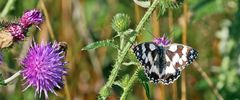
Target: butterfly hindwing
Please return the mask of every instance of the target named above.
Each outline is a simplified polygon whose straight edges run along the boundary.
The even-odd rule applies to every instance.
[[[185,67],[186,66],[192,63],[194,59],[196,59],[198,55],[198,52],[192,48],[188,46],[181,44],[170,44],[169,46],[165,47],[165,54],[166,64],[166,68],[162,81],[165,84],[169,84],[174,82],[180,75],[180,73]]]
[[[168,64],[166,65],[170,65],[172,66],[176,69],[182,70],[188,65],[192,63],[194,59],[196,59],[198,55],[198,52],[191,47],[181,44],[171,44],[167,47],[166,47],[165,53],[166,51],[166,60]]]

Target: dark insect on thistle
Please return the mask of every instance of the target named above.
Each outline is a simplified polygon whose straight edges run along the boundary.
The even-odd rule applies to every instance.
[[[63,51],[65,56],[66,56],[67,52],[68,46],[66,42],[59,42],[60,49],[59,50],[60,52]]]
[[[66,52],[68,48],[67,45],[67,43],[65,42],[59,42],[60,50]]]
[[[154,39],[154,41],[152,42],[145,42],[137,45],[133,47],[133,50],[137,58],[140,62],[141,64],[144,68],[144,72],[151,82],[158,83],[160,82],[166,85],[167,85],[174,82],[179,77],[181,72],[185,67],[193,62],[198,56],[198,52],[194,49],[193,48],[186,45],[174,43],[172,45],[170,40],[168,40],[164,35],[163,37]]]

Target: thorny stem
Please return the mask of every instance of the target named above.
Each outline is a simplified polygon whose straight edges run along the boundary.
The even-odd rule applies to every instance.
[[[99,95],[100,95],[98,99],[106,99],[109,94],[110,96],[110,92],[109,91],[114,81],[117,76],[119,70],[122,62],[124,58],[131,46],[134,41],[135,41],[136,37],[138,34],[134,34],[134,36],[130,37],[129,42],[127,42],[127,43],[121,52],[119,53],[118,58],[116,62],[113,67],[113,70],[112,70],[107,82],[101,89],[99,93]],[[158,4],[159,0],[154,0],[152,4],[143,17],[137,26],[135,30],[137,32],[135,33],[141,32],[139,31],[143,28],[144,24],[150,16]]]
[[[126,87],[124,87],[124,90],[122,95],[121,96],[120,100],[126,100],[126,98],[130,91],[132,86],[133,86],[134,82],[138,79],[138,73],[140,70],[139,66],[133,75],[130,79],[129,82],[128,82]]]
[[[6,5],[1,13],[0,17],[3,17],[7,15],[10,10],[11,10],[13,5],[15,1],[16,0],[8,0],[7,4]]]
[[[18,77],[19,76],[21,75],[21,71],[16,72],[14,75],[13,75],[7,79],[5,80],[4,81],[5,84],[7,84]]]
[[[120,33],[120,50],[122,50],[123,49],[125,40],[124,41],[125,35],[124,37],[123,33]]]

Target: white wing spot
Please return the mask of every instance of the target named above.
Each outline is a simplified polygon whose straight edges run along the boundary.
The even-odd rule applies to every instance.
[[[177,49],[177,45],[171,45],[169,48],[170,51],[175,52]]]
[[[144,53],[143,52],[142,59],[146,59],[146,54]]]
[[[145,59],[145,63],[149,62],[148,61],[148,59]]]
[[[168,67],[166,67],[165,74],[173,74],[177,71],[176,70],[172,65]]]
[[[139,47],[136,47],[137,52],[139,49]]]
[[[185,55],[184,55],[181,57],[183,61],[187,61],[187,59]]]
[[[153,59],[151,53],[152,52],[149,52],[147,57],[148,57],[149,60],[151,65],[154,65]]]
[[[176,61],[177,63],[180,58],[178,54],[175,54],[173,57],[172,61],[174,65],[176,63]]]
[[[155,48],[157,47],[152,44],[150,44],[149,47],[152,52],[154,49],[157,49]]]
[[[137,52],[136,55],[139,56],[139,52]]]
[[[183,63],[182,59],[179,59],[179,64],[182,65]]]
[[[146,50],[144,43],[143,45],[142,43],[142,52],[143,54]]]

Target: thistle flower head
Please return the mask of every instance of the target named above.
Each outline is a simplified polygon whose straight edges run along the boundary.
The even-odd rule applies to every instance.
[[[63,84],[63,76],[66,75],[66,68],[64,68],[64,66],[66,63],[64,60],[65,57],[64,56],[65,51],[62,50],[59,44],[59,43],[54,42],[53,44],[51,43],[44,44],[43,42],[39,45],[35,43],[34,42],[28,51],[25,57],[22,61],[21,63],[23,67],[22,72],[23,78],[27,81],[23,84],[28,85],[24,90],[24,91],[29,87],[31,86],[35,88],[36,90],[34,95],[39,94],[40,97],[43,91],[44,92],[45,98],[48,99],[48,95],[47,92],[49,91],[55,94],[56,95],[54,88],[56,87],[60,89]]]
[[[165,47],[166,46],[170,44],[171,42],[171,40],[168,40],[165,35],[164,33],[163,37],[157,38],[154,39],[153,42],[159,45],[161,45]]]
[[[43,17],[42,13],[38,10],[36,9],[32,9],[34,10],[29,10],[25,12],[19,20],[19,23],[25,28],[27,28],[31,26],[32,25],[38,25],[42,23],[43,21]]]
[[[17,41],[20,40],[24,40],[26,33],[27,32],[26,29],[23,28],[22,25],[16,23],[12,23],[10,24],[5,27],[5,31],[6,31],[10,33],[11,33],[12,37],[13,35],[13,40]]]

